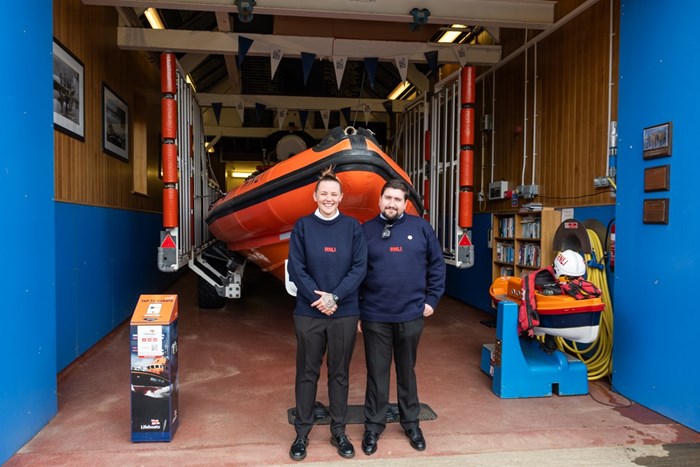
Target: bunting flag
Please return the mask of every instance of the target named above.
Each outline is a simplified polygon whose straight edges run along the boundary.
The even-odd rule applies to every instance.
[[[408,60],[408,56],[400,56],[395,58],[395,62],[401,78],[402,82],[406,82],[407,80]]]
[[[467,51],[465,46],[464,45],[460,45],[453,49],[461,66],[465,66],[467,63]]]
[[[370,84],[370,88],[374,89],[374,86],[377,68],[378,62],[378,58],[374,57],[369,57],[364,59],[365,67]]]
[[[271,79],[274,79],[275,74],[279,64],[281,61],[283,53],[281,48],[273,48],[270,53],[271,67]]]
[[[252,45],[254,41],[251,39],[238,35],[238,48],[237,65],[240,70],[240,68],[247,53]]]
[[[333,56],[332,58],[338,90],[340,89],[341,83],[345,72],[346,66],[347,57],[341,56]]]
[[[236,102],[235,106],[239,116],[242,125],[244,123],[245,109],[245,102],[242,98],[240,100]]]
[[[301,52],[301,56],[303,71],[304,81],[304,85],[306,85],[308,79],[315,60],[316,55],[312,53]]]
[[[308,110],[300,110],[299,113],[301,128],[302,131],[306,130],[305,129],[308,116]]]
[[[220,123],[220,119],[222,108],[222,103],[218,102],[214,103],[212,103],[212,107],[215,117],[218,126]]]
[[[278,129],[281,130],[287,115],[287,109],[278,109],[277,112],[278,125]]]
[[[266,106],[264,104],[256,103],[255,105],[256,123],[260,123],[264,116],[264,111],[266,110]]]
[[[438,73],[438,51],[430,51],[424,53],[424,54],[432,72],[434,77],[437,79]]]
[[[323,120],[325,130],[328,130],[329,123],[330,117],[330,110],[321,110],[320,112]]]
[[[363,106],[364,116],[365,125],[367,126],[369,122],[369,118],[371,114],[371,109],[369,105],[367,104],[366,104]]]
[[[351,108],[349,107],[345,107],[340,109],[340,111],[344,118],[347,126],[351,126],[351,117],[350,119],[351,112]]]

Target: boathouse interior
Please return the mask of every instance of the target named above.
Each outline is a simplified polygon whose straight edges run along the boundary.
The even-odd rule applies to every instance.
[[[163,222],[161,53],[174,53],[200,107],[211,173],[225,192],[237,186],[261,164],[283,160],[278,144],[289,133],[310,148],[335,126],[372,129],[380,145],[402,163],[400,120],[405,110],[434,94],[436,85],[465,66],[476,67],[473,222],[470,229],[475,264],[465,269],[448,265],[446,293],[421,342],[418,373],[420,396],[438,415],[423,424],[429,448],[415,453],[397,428],[387,429],[376,455],[355,460],[393,465],[500,465],[524,461],[548,465],[694,465],[700,444],[700,375],[694,343],[700,317],[681,282],[694,276],[700,261],[693,246],[700,223],[689,208],[699,163],[692,137],[699,122],[694,79],[699,69],[691,36],[700,8],[696,3],[605,0],[452,0],[448,1],[278,0],[29,0],[8,5],[13,23],[1,32],[16,79],[3,88],[6,127],[0,185],[6,221],[0,237],[8,248],[0,305],[4,322],[0,384],[0,463],[7,465],[132,465],[164,461],[180,465],[277,465],[291,462],[287,453],[294,432],[286,413],[293,406],[294,366],[293,300],[278,280],[253,267],[245,274],[241,299],[229,299],[221,310],[203,310],[197,304],[197,277],[186,268],[166,274],[156,264]],[[505,399],[493,393],[493,378],[479,368],[484,344],[495,341],[497,312],[488,290],[494,278],[494,218],[519,211],[530,202],[595,227],[604,241],[605,257],[595,259],[605,275],[614,322],[608,375],[589,381],[589,395]],[[129,323],[140,295],[173,294],[180,298],[180,429],[169,444],[129,442]],[[56,123],[53,112],[75,104],[55,97],[63,81],[56,71],[56,58],[79,68],[84,90],[77,106],[83,124],[69,129]],[[106,148],[105,95],[111,96],[129,116],[126,153]],[[313,430],[308,461],[329,465],[338,460],[322,424]],[[359,338],[352,365],[350,405],[362,404],[365,384],[363,349]],[[648,151],[644,135],[658,127],[668,129],[665,152]],[[507,196],[487,196],[494,181],[508,182]],[[649,36],[656,31],[676,31],[673,44]],[[362,435],[361,420],[347,430],[357,447]],[[333,66],[340,53],[346,60],[341,80]],[[527,198],[517,195],[520,186],[537,187]],[[397,65],[397,58],[408,60],[405,80]],[[283,52],[277,64],[270,53],[276,49]],[[326,386],[319,383],[319,400],[323,401]]]

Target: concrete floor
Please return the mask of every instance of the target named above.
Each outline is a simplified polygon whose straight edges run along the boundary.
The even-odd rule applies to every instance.
[[[295,433],[287,418],[287,409],[293,406],[295,342],[292,323],[293,298],[286,295],[282,284],[251,267],[244,278],[243,299],[230,301],[224,310],[198,310],[196,303],[196,278],[188,273],[166,292],[179,295],[179,324],[180,426],[171,442],[132,443],[130,428],[130,351],[128,322],[123,324],[58,376],[58,414],[42,431],[7,462],[5,466],[98,466],[153,465],[201,466],[222,465],[248,466],[294,464],[287,454]],[[577,466],[700,465],[700,434],[615,394],[606,382],[591,382],[589,395],[527,399],[500,399],[491,391],[491,379],[478,368],[482,344],[495,341],[495,330],[480,323],[493,317],[445,296],[433,317],[428,319],[420,346],[417,372],[421,402],[428,404],[439,417],[422,423],[428,446],[424,452],[413,451],[397,423],[389,424],[374,455],[367,458],[361,451],[362,424],[348,425],[347,431],[358,452],[353,460],[341,459],[329,442],[329,425],[318,425],[312,430],[305,464],[322,465],[359,462],[370,465],[500,466],[504,465]],[[357,343],[351,370],[350,405],[363,403],[365,380],[362,338]],[[326,384],[322,373],[317,400],[327,404]]]

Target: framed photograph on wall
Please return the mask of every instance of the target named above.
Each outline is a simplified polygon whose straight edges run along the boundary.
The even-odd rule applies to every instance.
[[[103,151],[126,162],[129,162],[129,124],[128,105],[103,82],[102,105],[102,117],[103,129],[102,133]]]
[[[672,122],[667,122],[662,124],[650,127],[644,128],[643,133],[643,155],[644,159],[651,159],[661,157],[671,156],[672,140]]]
[[[53,44],[53,128],[84,142],[85,136],[85,113],[84,90],[84,64],[58,41],[54,37]]]

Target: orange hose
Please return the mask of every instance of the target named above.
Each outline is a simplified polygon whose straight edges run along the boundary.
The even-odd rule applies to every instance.
[[[468,107],[460,109],[460,117],[461,119],[460,124],[461,126],[460,143],[461,146],[470,146],[474,145],[474,107]]]

